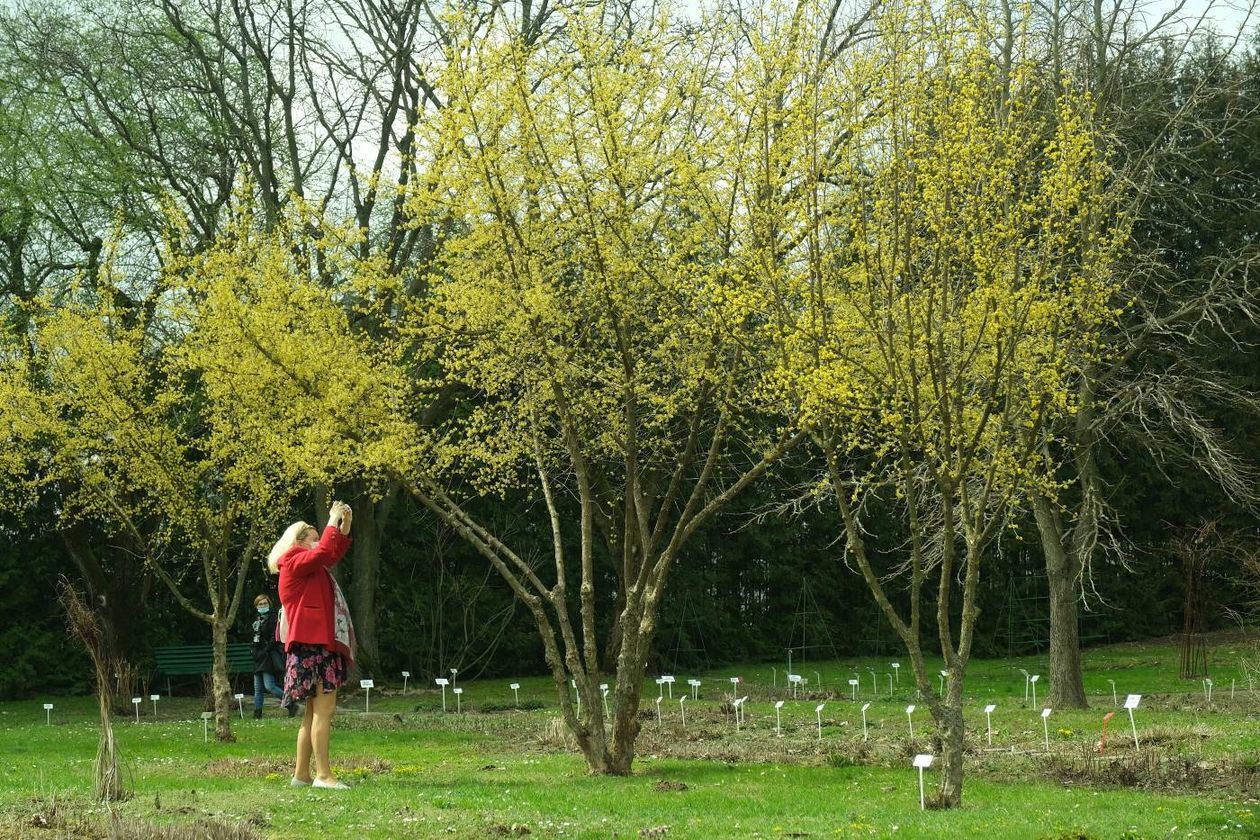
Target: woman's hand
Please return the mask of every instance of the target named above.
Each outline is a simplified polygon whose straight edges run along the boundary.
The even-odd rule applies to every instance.
[[[350,530],[353,514],[351,508],[343,502],[339,501],[335,501],[330,509],[328,523],[338,528],[344,534],[348,534]]]

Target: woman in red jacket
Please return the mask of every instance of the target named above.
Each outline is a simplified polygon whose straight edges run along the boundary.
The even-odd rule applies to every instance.
[[[329,570],[341,560],[348,548],[352,513],[346,504],[335,501],[329,513],[329,524],[321,535],[311,526],[301,521],[291,525],[273,547],[267,560],[271,570],[279,575],[279,594],[283,609],[280,636],[285,645],[286,657],[283,706],[305,702],[305,713],[298,733],[295,771],[290,785],[342,789],[349,787],[332,776],[329,755],[330,730],[338,690],[354,660],[354,634],[346,602]],[[316,765],[313,776],[311,770],[312,756]]]

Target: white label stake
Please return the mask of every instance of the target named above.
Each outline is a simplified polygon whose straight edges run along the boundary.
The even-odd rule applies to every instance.
[[[456,696],[457,708],[457,714],[462,714],[461,696],[464,690],[462,687],[454,687],[451,692]]]
[[[698,689],[702,683],[700,680],[694,679],[689,679],[687,684],[691,687],[692,693],[692,699],[693,701],[698,699]]]
[[[858,688],[859,680],[855,679],[849,679],[848,682],[851,688],[851,700],[856,701],[857,690]]]
[[[202,712],[203,728],[203,742],[208,742],[208,722],[213,716],[214,712]]]
[[[825,706],[825,702],[816,706],[817,729],[818,739],[821,743],[822,736],[821,727],[821,712]]]
[[[996,704],[989,704],[983,709],[986,716],[986,721],[987,739],[988,747],[992,745],[991,713],[996,709]]]
[[[1113,696],[1113,706],[1119,706],[1116,690],[1115,681],[1111,679],[1107,679],[1108,683],[1110,684]]]
[[[1031,685],[1032,697],[1032,704],[1034,708],[1037,702],[1036,697],[1036,685],[1040,675],[1034,674],[1029,677],[1029,681]]]
[[[913,766],[918,769],[919,777],[920,799],[920,804],[921,810],[925,810],[925,804],[924,781],[923,772],[925,768],[930,768],[934,760],[934,756],[929,754],[919,754],[914,757],[913,762]]]
[[[900,663],[896,662],[891,663],[897,686],[899,686],[899,673]]]
[[[407,686],[410,675],[410,671],[401,671],[401,674],[404,680],[403,695],[405,696],[407,692]]]
[[[680,696],[679,702],[682,726],[684,733],[686,729],[685,708],[685,702],[688,698],[688,695],[684,694]]]
[[[519,693],[520,683],[511,683],[510,686],[511,689],[514,693],[514,702],[516,706],[519,706]]]
[[[365,713],[370,712],[370,692],[374,685],[374,680],[370,679],[360,679],[360,687],[365,690]]]
[[[46,703],[42,705],[46,713],[46,724],[51,726],[51,711],[54,707],[54,704],[50,703]]]
[[[661,702],[664,700],[663,696],[658,696],[655,701],[655,706],[658,719],[658,727],[662,725],[661,706]]]
[[[238,703],[238,709],[242,720],[244,718],[243,711],[243,702],[244,694],[238,693],[234,694],[234,698]]]
[[[784,704],[784,700],[779,700],[775,702],[774,706],[776,713],[776,736],[782,737],[781,726],[781,709]]]
[[[913,740],[913,723],[912,716],[916,706],[912,704],[906,707],[906,713],[908,718],[909,728],[909,737]]]
[[[863,705],[861,709],[863,724],[863,728],[864,742],[868,741],[867,717],[866,713],[871,704],[868,702]]]
[[[1041,715],[1043,722],[1043,728],[1045,739],[1045,748],[1046,752],[1049,752],[1048,726],[1048,718],[1052,712],[1052,708],[1046,708],[1042,710]]]
[[[160,698],[160,694],[151,694],[149,699],[151,700],[153,707],[153,714],[156,719],[157,713],[157,702]]]
[[[133,697],[132,702],[134,706],[135,712],[135,720],[138,725],[139,722],[139,706],[143,698],[139,697]]]
[[[1140,702],[1142,694],[1131,694],[1127,696],[1124,706],[1128,713],[1135,745],[1135,751],[1140,751],[1140,746],[1133,715],[1133,710],[1137,708]]]
[[[442,710],[444,714],[447,710],[446,703],[446,688],[449,683],[449,680],[445,678],[435,678],[435,683],[441,687],[442,691]]]

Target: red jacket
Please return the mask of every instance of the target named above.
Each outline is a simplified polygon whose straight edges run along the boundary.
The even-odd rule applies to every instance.
[[[310,549],[297,544],[279,557],[279,595],[288,624],[288,634],[285,647],[288,651],[296,643],[321,645],[328,649],[334,649],[334,600],[331,580],[325,570],[330,569],[342,559],[352,541],[336,527],[331,525],[326,527],[317,545]]]

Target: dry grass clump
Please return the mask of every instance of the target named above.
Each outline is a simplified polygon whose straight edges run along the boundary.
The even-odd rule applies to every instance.
[[[205,816],[186,824],[168,824],[124,816],[111,807],[107,815],[91,815],[65,803],[54,795],[31,800],[23,809],[6,813],[0,821],[0,838],[23,840],[139,840],[262,840],[263,835],[258,832],[256,824],[217,816]]]
[[[562,717],[550,717],[537,735],[539,744],[546,748],[565,751],[572,751],[577,749],[577,741]]]
[[[190,824],[161,824],[139,819],[127,819],[112,813],[110,821],[108,836],[109,840],[263,840],[264,835],[260,834],[252,824],[221,817],[204,817]]]
[[[116,694],[115,674],[128,671],[126,663],[113,659],[98,619],[66,578],[62,577],[59,582],[58,598],[66,614],[69,629],[84,645],[94,664],[96,688],[101,722],[101,729],[97,755],[94,764],[94,791],[97,799],[107,802],[126,799],[129,795],[124,786],[119,766],[117,744],[112,726],[112,709]]]
[[[261,778],[272,774],[279,775],[289,775],[292,770],[292,760],[249,758],[221,758],[207,762],[204,771],[205,775],[216,778]]]

